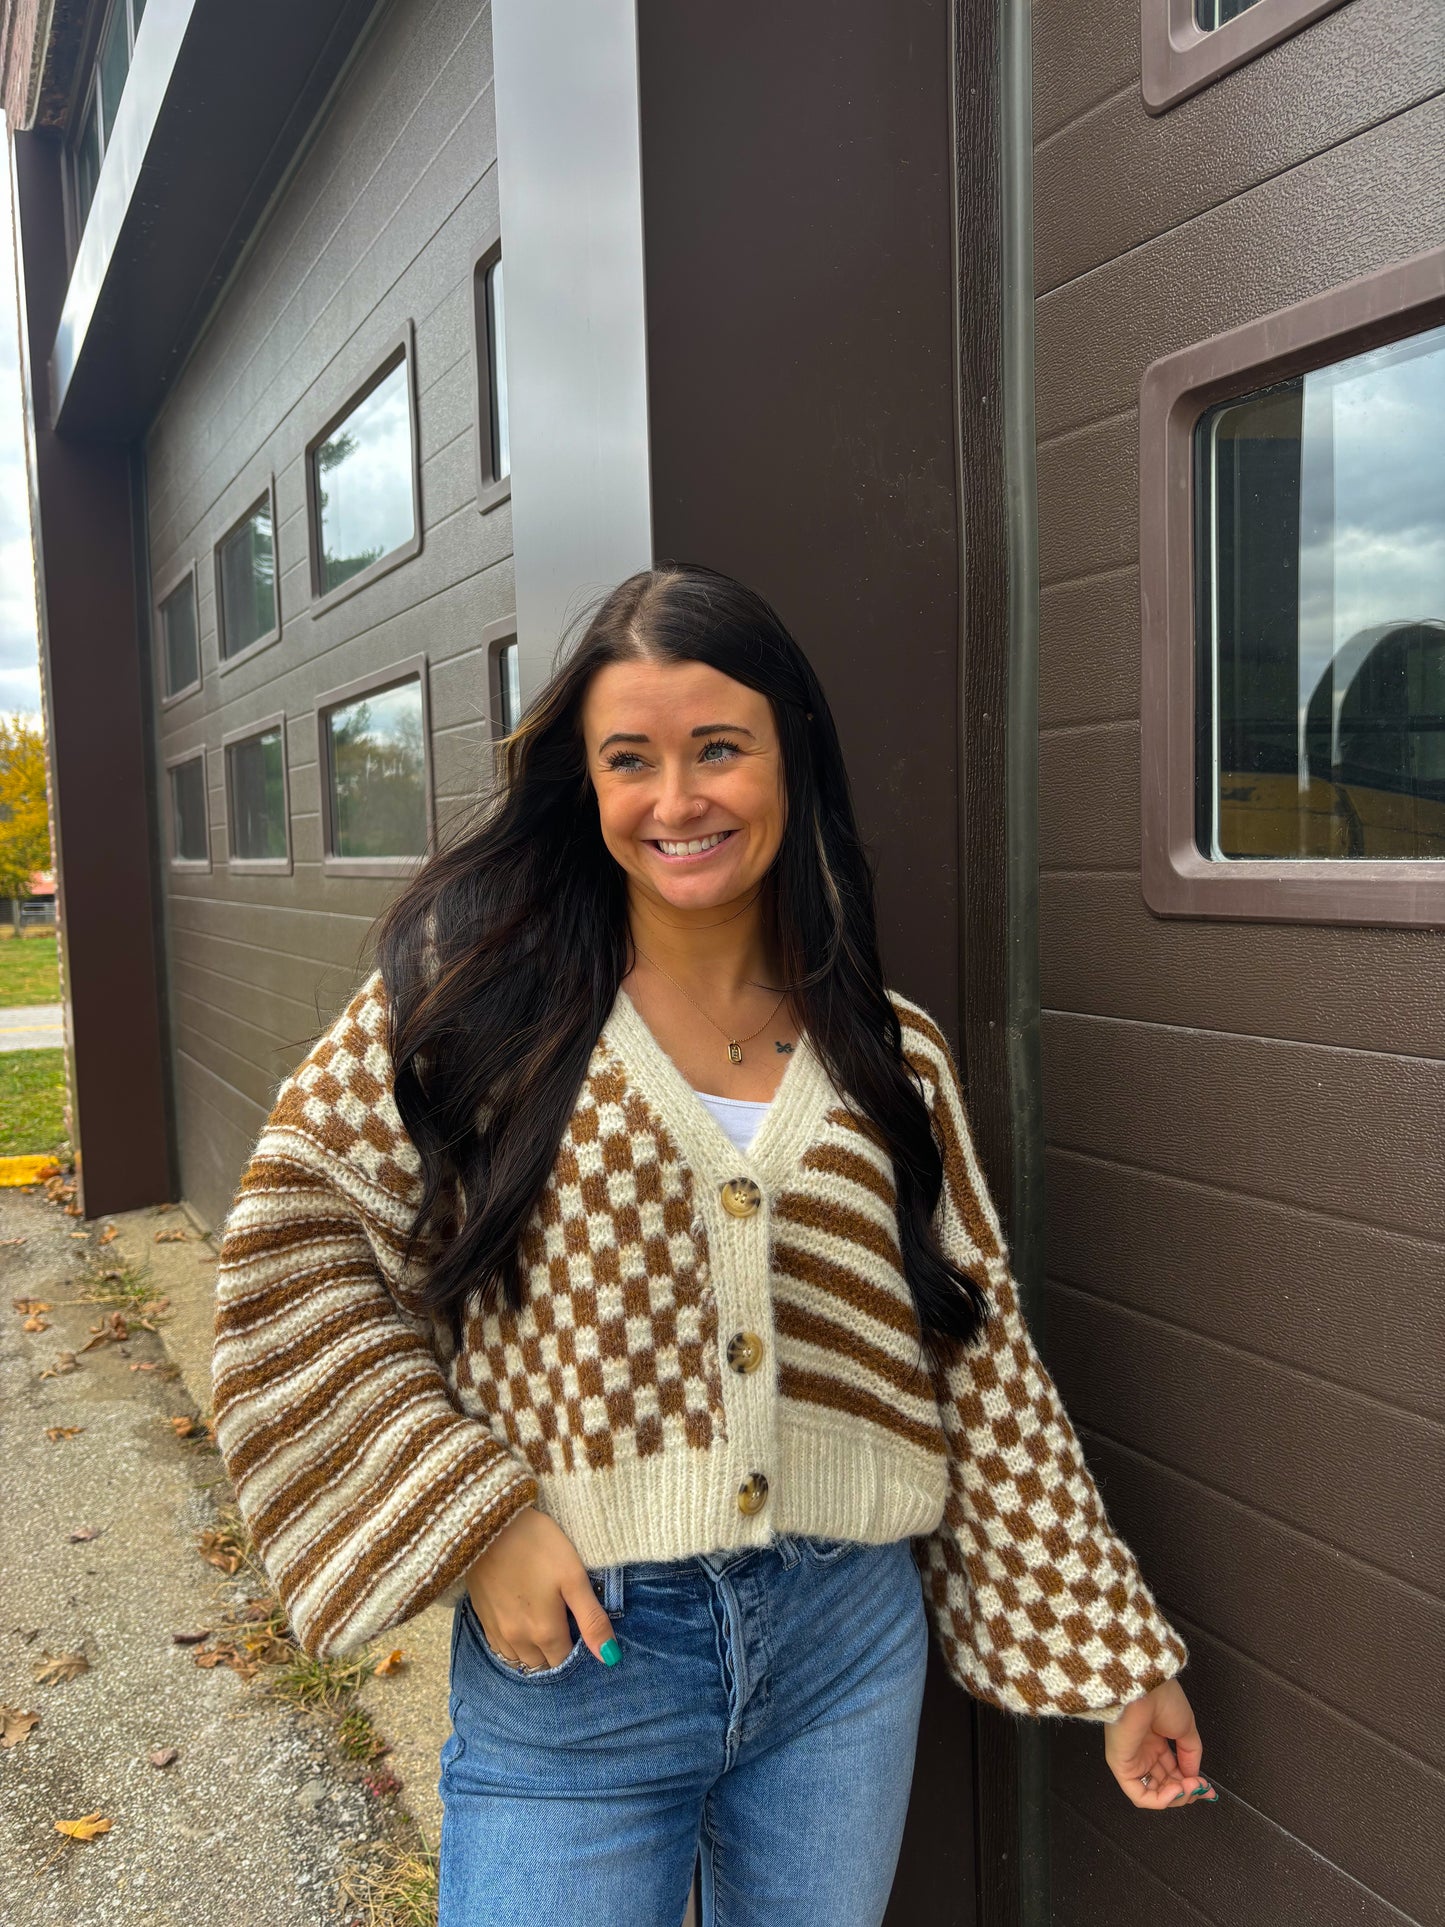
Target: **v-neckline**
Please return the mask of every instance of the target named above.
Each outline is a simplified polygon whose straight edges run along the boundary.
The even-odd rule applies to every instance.
[[[624,987],[618,986],[616,1004],[603,1029],[629,1075],[634,1067],[645,1076],[638,1094],[648,1103],[647,1081],[657,1085],[660,1101],[651,1107],[662,1112],[664,1122],[676,1131],[688,1162],[706,1170],[739,1171],[778,1179],[816,1133],[823,1109],[837,1096],[804,1030],[800,1035],[772,1098],[768,1100],[757,1129],[746,1151],[737,1146],[658,1040]]]

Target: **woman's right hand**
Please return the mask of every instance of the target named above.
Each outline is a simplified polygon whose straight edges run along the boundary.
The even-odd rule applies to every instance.
[[[465,1574],[468,1593],[489,1645],[505,1661],[538,1669],[559,1665],[573,1645],[566,1614],[569,1606],[587,1648],[604,1664],[615,1664],[620,1654],[610,1620],[593,1590],[589,1575],[571,1541],[552,1518],[529,1504],[521,1507]]]

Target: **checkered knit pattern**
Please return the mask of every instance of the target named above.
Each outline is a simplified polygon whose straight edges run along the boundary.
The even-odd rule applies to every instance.
[[[933,1627],[954,1677],[969,1691],[1007,1710],[1103,1718],[1179,1669],[1185,1654],[1110,1527],[1058,1398],[1027,1337],[947,1045],[924,1011],[896,996],[908,1057],[926,1087],[947,1173],[936,1222],[949,1251],[988,1278],[993,1314],[987,1338],[945,1373],[928,1373],[899,1249],[891,1160],[873,1127],[851,1113],[803,1038],[746,1154],[731,1144],[622,993],[596,1045],[550,1175],[522,1238],[523,1306],[469,1309],[459,1347],[421,1311],[419,1295],[435,1246],[406,1255],[421,1170],[392,1098],[385,998],[375,975],[284,1086],[243,1179],[218,1266],[215,1359],[216,1432],[244,1514],[302,1645],[317,1655],[346,1653],[461,1590],[468,1567],[523,1504],[553,1515],[589,1567],[768,1543],[779,1532],[914,1544]]]

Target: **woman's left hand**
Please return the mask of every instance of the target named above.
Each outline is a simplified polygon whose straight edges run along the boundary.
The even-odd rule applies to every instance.
[[[1173,1678],[1126,1705],[1118,1720],[1105,1728],[1106,1761],[1130,1800],[1138,1807],[1154,1809],[1188,1805],[1219,1797],[1209,1781],[1198,1772],[1203,1747],[1187,1697]]]

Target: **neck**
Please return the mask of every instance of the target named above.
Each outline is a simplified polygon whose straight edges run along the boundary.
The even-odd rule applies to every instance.
[[[629,927],[636,947],[691,992],[729,997],[760,985],[781,990],[781,982],[768,945],[762,892],[752,891],[749,898],[691,913],[630,891],[628,906]]]

